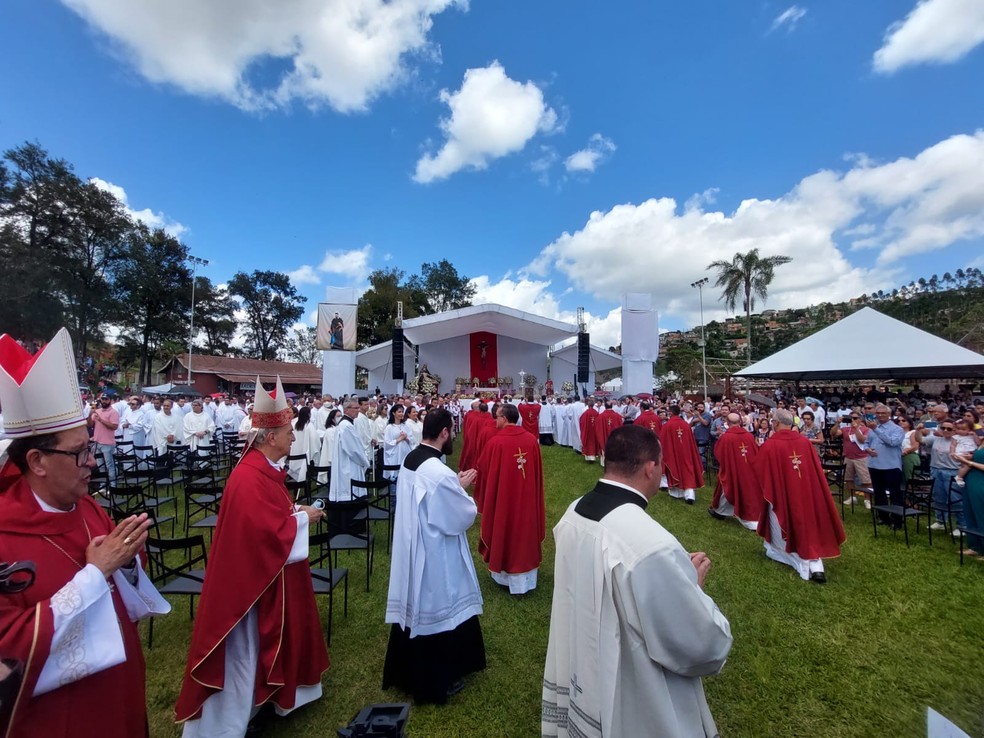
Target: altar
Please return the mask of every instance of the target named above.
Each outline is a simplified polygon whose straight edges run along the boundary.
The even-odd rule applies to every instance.
[[[536,395],[542,394],[542,387],[547,379],[547,359],[549,347],[576,335],[578,326],[545,318],[504,306],[490,303],[437,314],[403,320],[403,327],[406,338],[418,347],[418,365],[427,365],[429,372],[442,378],[440,389],[442,393],[450,392],[521,396],[529,391]]]

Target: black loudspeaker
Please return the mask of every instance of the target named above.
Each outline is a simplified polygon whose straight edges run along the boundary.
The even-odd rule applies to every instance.
[[[392,354],[391,358],[392,370],[392,379],[396,380],[400,380],[404,379],[404,350],[403,352],[404,338],[403,329],[399,327],[394,327],[392,335]]]
[[[577,383],[584,383],[588,382],[589,376],[590,352],[589,334],[584,332],[579,333],[577,342],[578,346],[577,379]]]

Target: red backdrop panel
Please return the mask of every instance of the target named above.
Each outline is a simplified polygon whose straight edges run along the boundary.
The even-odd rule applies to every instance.
[[[489,332],[476,332],[470,334],[470,354],[471,376],[479,378],[480,386],[489,386],[488,382],[489,378],[498,376],[497,365],[497,335]]]

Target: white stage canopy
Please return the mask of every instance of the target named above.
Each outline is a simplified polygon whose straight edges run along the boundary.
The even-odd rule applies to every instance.
[[[403,381],[392,379],[392,340],[356,352],[356,365],[368,370],[368,390],[373,390],[378,386],[383,393],[394,394],[402,391]],[[403,347],[404,369],[408,378],[412,378],[415,373],[415,366],[416,356],[413,348],[404,343]]]
[[[736,377],[757,377],[805,381],[816,380],[883,379],[909,380],[939,378],[984,378],[984,356],[866,307],[828,327],[736,373]]]
[[[441,313],[403,320],[404,337],[418,347],[418,362],[432,373],[441,377],[440,392],[454,392],[456,378],[479,376],[472,364],[472,335],[486,333],[496,336],[494,357],[490,353],[489,374],[494,366],[498,376],[513,377],[513,392],[520,392],[520,372],[536,377],[535,388],[544,383],[547,377],[547,353],[549,347],[577,334],[577,326],[528,313],[501,305],[489,303]]]
[[[554,383],[554,391],[559,393],[562,383],[566,381],[573,381],[576,375],[578,357],[577,342],[550,351],[550,376]],[[608,370],[622,367],[622,357],[592,344],[590,350],[588,382],[584,385],[590,393],[596,386],[595,372],[603,370]]]

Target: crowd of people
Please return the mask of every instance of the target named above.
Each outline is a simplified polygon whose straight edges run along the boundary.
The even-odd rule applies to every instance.
[[[369,476],[394,482],[394,537],[385,613],[390,629],[382,686],[410,693],[416,701],[442,704],[463,688],[466,676],[487,667],[480,619],[484,604],[467,532],[480,518],[477,551],[501,591],[518,598],[536,588],[546,529],[542,448],[560,445],[603,469],[599,484],[569,505],[554,529],[556,544],[553,597],[542,691],[542,735],[717,735],[700,680],[722,669],[732,646],[731,624],[703,588],[712,563],[704,551],[689,552],[645,510],[660,488],[691,506],[710,466],[718,473],[710,514],[757,530],[771,559],[790,566],[805,580],[826,582],[823,559],[836,556],[845,537],[821,464],[821,455],[838,444],[854,488],[877,504],[896,499],[907,476],[925,470],[962,501],[956,527],[973,533],[984,519],[984,463],[978,405],[968,397],[935,398],[777,394],[765,403],[734,400],[695,402],[673,397],[463,399],[456,396],[287,396],[279,380],[270,392],[257,383],[254,397],[171,399],[140,396],[81,403],[70,340],[65,330],[34,356],[0,336],[0,390],[8,460],[0,471],[0,561],[34,560],[38,572],[34,585],[0,597],[0,655],[24,664],[9,735],[146,736],[145,667],[134,621],[170,610],[143,571],[150,519],[133,514],[114,524],[90,494],[89,481],[98,462],[110,477],[116,443],[161,456],[179,446],[193,453],[236,438],[243,450],[225,485],[176,712],[186,736],[244,735],[261,705],[282,716],[319,698],[329,661],[312,589],[309,548],[328,511],[293,496],[288,481],[327,484],[326,506],[351,502]],[[446,466],[460,440],[458,472]],[[969,534],[971,550],[983,553],[980,539]]]

